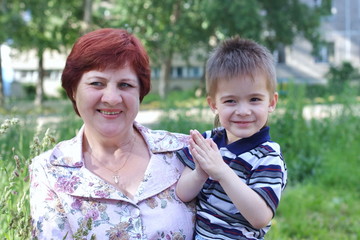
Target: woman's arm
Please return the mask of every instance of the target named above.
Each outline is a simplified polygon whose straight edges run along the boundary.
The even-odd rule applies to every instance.
[[[32,232],[33,237],[39,239],[72,239],[72,233],[69,226],[60,201],[56,193],[50,188],[48,179],[45,170],[40,164],[34,163],[30,167],[31,180],[30,185],[30,206],[32,222],[33,231]]]

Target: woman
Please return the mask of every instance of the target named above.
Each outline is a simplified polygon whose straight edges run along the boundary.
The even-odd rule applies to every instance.
[[[61,142],[51,150],[34,158],[30,167],[31,175],[30,201],[33,226],[33,236],[39,239],[73,239],[79,236],[99,239],[192,239],[193,229],[193,206],[185,204],[175,196],[175,185],[184,167],[176,157],[175,152],[187,144],[188,136],[170,133],[165,131],[152,131],[134,121],[141,102],[150,89],[150,71],[148,55],[138,39],[124,30],[118,29],[101,29],[89,33],[79,38],[68,57],[62,76],[62,85],[73,104],[75,111],[82,119],[84,124],[75,138]]]

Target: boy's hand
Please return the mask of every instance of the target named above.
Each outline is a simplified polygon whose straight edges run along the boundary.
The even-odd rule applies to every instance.
[[[195,165],[195,169],[192,171],[195,171],[199,178],[208,179],[209,177],[209,176],[201,167],[195,158],[194,157]]]
[[[207,173],[212,179],[219,181],[224,174],[229,170],[229,166],[224,162],[219,150],[217,146],[212,139],[206,139],[196,130],[191,130],[190,133],[191,137],[190,144],[190,150],[196,164],[200,165],[201,169]],[[195,167],[198,168],[198,166]]]

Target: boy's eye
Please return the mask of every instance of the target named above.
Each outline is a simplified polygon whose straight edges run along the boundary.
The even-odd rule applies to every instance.
[[[235,103],[235,100],[234,100],[228,99],[230,100],[225,100],[224,103]]]
[[[252,98],[251,97],[250,101],[253,102],[261,101],[261,99],[256,97]]]

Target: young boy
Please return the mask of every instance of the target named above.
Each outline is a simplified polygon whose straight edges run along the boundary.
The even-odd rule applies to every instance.
[[[271,54],[266,48],[253,41],[237,37],[225,41],[213,52],[208,60],[206,68],[206,77],[207,101],[211,109],[216,115],[217,128],[202,134],[195,130],[190,131],[191,137],[189,147],[179,151],[178,155],[187,167],[184,171],[177,185],[176,193],[182,201],[187,202],[197,197],[196,239],[262,239],[271,226],[271,220],[274,216],[287,180],[287,170],[278,144],[271,141],[267,124],[269,113],[273,112],[279,99],[276,90],[276,80],[275,65]]]

